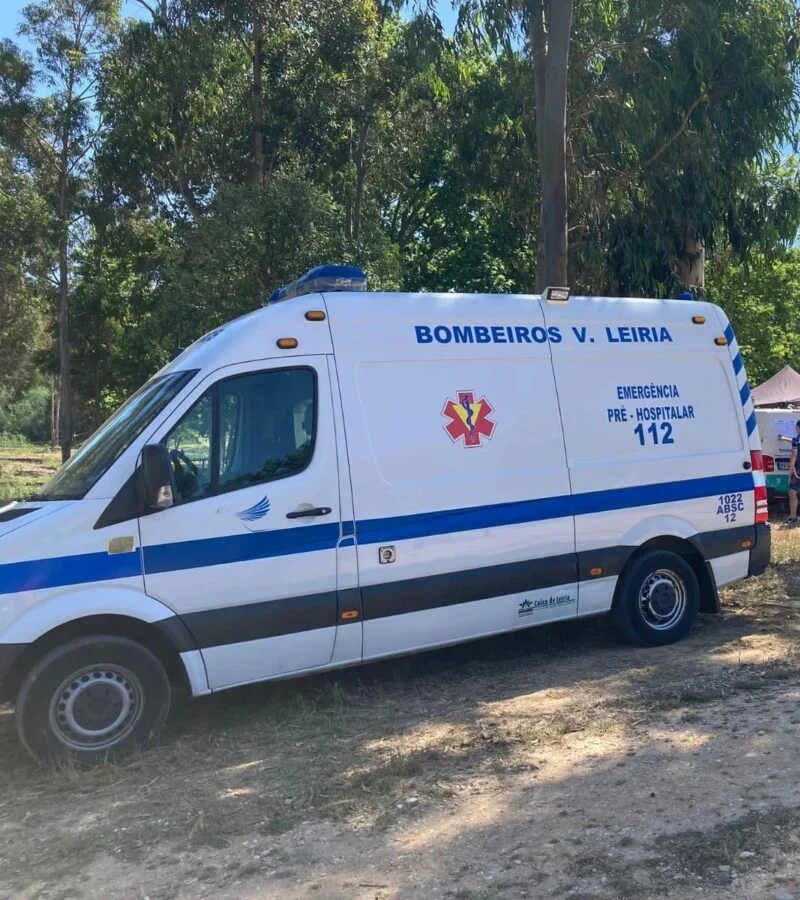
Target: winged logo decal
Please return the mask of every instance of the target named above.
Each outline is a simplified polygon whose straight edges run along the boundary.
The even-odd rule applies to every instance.
[[[241,512],[237,513],[237,517],[244,522],[253,522],[265,517],[270,510],[270,502],[267,496],[251,507]]]

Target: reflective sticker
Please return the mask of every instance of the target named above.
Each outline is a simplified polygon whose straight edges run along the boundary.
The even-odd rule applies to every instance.
[[[135,548],[134,536],[123,536],[111,539],[108,543],[108,551],[109,555],[114,555],[118,554],[131,553]]]
[[[463,440],[463,447],[480,447],[482,443],[482,438],[491,439],[497,424],[488,417],[495,411],[484,396],[476,401],[474,391],[458,391],[456,400],[448,399],[441,414],[451,420],[443,427],[454,443]]]

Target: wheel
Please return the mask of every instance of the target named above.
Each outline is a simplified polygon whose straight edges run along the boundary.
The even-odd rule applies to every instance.
[[[169,711],[171,699],[170,684],[163,666],[149,650],[132,640],[114,636],[92,636],[68,642],[51,651],[36,664],[24,680],[17,695],[15,716],[19,737],[30,754],[43,763],[69,762],[83,766],[92,766],[110,759],[116,760],[147,746],[163,725]]]
[[[641,552],[631,560],[618,581],[612,612],[612,622],[620,633],[627,639],[641,644],[655,646],[673,643],[688,635],[699,609],[700,589],[696,575],[687,561],[676,553],[654,550]]]

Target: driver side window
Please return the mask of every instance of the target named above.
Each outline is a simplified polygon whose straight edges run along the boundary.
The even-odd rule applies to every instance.
[[[172,466],[177,489],[177,502],[181,503],[297,475],[308,466],[313,454],[316,423],[316,375],[312,368],[304,367],[288,367],[233,376],[219,382],[203,395],[164,440]]]
[[[168,435],[164,442],[168,452],[174,475],[178,494],[178,503],[205,497],[212,492],[211,460],[213,403],[211,393],[206,393],[192,408]]]

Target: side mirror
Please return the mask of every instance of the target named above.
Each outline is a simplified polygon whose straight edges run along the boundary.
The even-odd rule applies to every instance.
[[[152,512],[169,508],[175,503],[176,489],[172,468],[166,447],[161,444],[147,444],[142,451],[141,479],[142,495],[142,507],[145,512]]]

